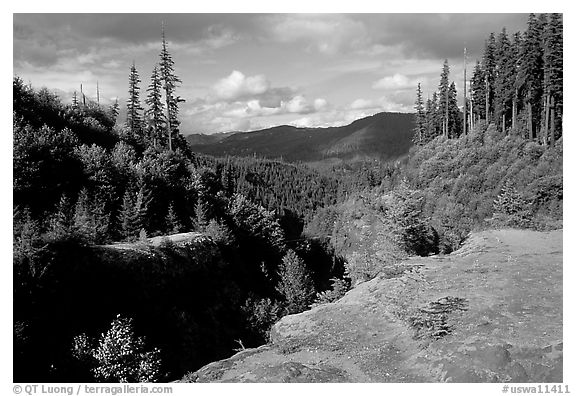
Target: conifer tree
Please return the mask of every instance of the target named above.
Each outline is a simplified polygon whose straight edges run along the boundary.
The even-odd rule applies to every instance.
[[[513,37],[512,48],[512,56],[514,60],[514,75],[512,85],[513,94],[512,97],[512,128],[516,133],[517,129],[518,116],[519,102],[520,99],[519,94],[519,88],[518,84],[519,78],[519,68],[521,52],[523,36],[521,32],[516,32]]]
[[[178,217],[174,208],[173,202],[172,201],[169,205],[167,214],[166,219],[167,231],[172,234],[179,233],[182,229],[182,225]]]
[[[462,131],[462,119],[461,113],[458,107],[457,98],[457,93],[455,83],[451,82],[448,92],[448,137],[455,138],[459,136]]]
[[[109,111],[115,123],[119,114],[119,107],[118,98],[116,98],[115,101],[110,107]]]
[[[438,91],[438,119],[441,120],[441,134],[448,138],[449,124],[449,89],[450,91],[449,74],[450,70],[449,69],[448,61],[447,58],[444,62],[442,72],[440,77],[440,81]]]
[[[485,89],[485,106],[488,106],[485,110],[487,122],[493,121],[494,105],[494,88],[496,73],[496,39],[494,33],[491,33],[485,43],[485,47],[483,55],[482,64],[484,75],[486,88]]]
[[[472,114],[482,119],[486,118],[485,108],[486,87],[485,80],[486,80],[484,71],[482,68],[481,63],[477,60],[473,73],[471,81]]]
[[[174,67],[174,62],[171,55],[168,51],[167,44],[165,36],[164,25],[162,27],[162,48],[160,54],[160,61],[159,65],[163,83],[163,87],[165,92],[166,110],[167,113],[166,118],[167,123],[166,127],[169,151],[172,151],[174,138],[178,133],[178,127],[179,123],[178,118],[178,104],[184,100],[175,95],[175,90],[178,84],[182,84],[180,78],[175,74]]]
[[[426,128],[425,132],[424,141],[426,143],[432,140],[436,136],[435,127],[436,126],[435,121],[436,107],[435,100],[428,98],[426,104],[425,116],[426,118]],[[436,98],[436,93],[434,93],[432,98]]]
[[[289,250],[283,258],[279,268],[279,274],[280,279],[276,289],[284,298],[287,304],[286,308],[289,314],[301,312],[308,308],[314,299],[315,293],[314,285],[304,262],[296,254],[293,250]]]
[[[79,108],[79,104],[78,100],[77,91],[74,91],[72,99],[72,108],[77,109]]]
[[[156,148],[158,143],[162,142],[162,132],[165,131],[166,123],[164,112],[164,105],[162,101],[162,81],[159,68],[155,65],[152,72],[150,84],[147,89],[147,97],[145,101],[148,107],[145,113],[148,123],[148,133],[154,147]]]
[[[134,61],[130,69],[129,81],[129,87],[127,105],[127,124],[133,136],[137,137],[141,137],[142,131],[142,117],[141,113],[143,109],[140,102],[140,90],[139,83],[141,82]]]
[[[210,219],[210,216],[207,202],[203,198],[199,198],[195,206],[195,215],[194,224],[197,231],[203,232],[208,224]]]
[[[50,225],[49,233],[51,237],[57,239],[65,236],[70,234],[72,229],[73,221],[73,215],[74,213],[72,205],[67,195],[63,194],[60,199],[55,212],[50,221],[49,227]]]
[[[91,213],[91,207],[88,192],[86,188],[85,188],[80,191],[75,207],[73,219],[73,228],[77,235],[78,235],[87,241],[92,242],[94,239],[96,232],[94,224],[94,220]]]
[[[544,62],[543,66],[544,70],[544,79],[545,113],[545,119],[549,121],[545,123],[545,137],[549,137],[548,141],[552,146],[556,138],[553,133],[547,131],[561,131],[563,108],[563,23],[561,14],[551,14],[547,25],[544,31]],[[551,108],[555,116],[551,120]]]
[[[515,60],[513,56],[512,47],[505,28],[498,36],[496,50],[496,60],[494,92],[494,107],[495,121],[497,125],[501,125],[504,131],[506,127],[505,123],[511,121],[511,105],[514,93],[514,89],[513,85],[515,78]]]
[[[119,214],[119,220],[121,232],[121,237],[124,239],[135,237],[133,224],[134,216],[134,204],[132,194],[127,190],[124,195],[122,205]]]
[[[421,85],[422,84],[418,83],[417,90],[417,95],[415,103],[416,117],[416,124],[414,129],[414,133],[413,140],[416,144],[422,144],[425,142],[426,128],[426,117],[422,95]]]
[[[543,67],[543,52],[541,43],[542,37],[542,26],[535,14],[529,14],[528,25],[521,50],[520,62],[518,73],[518,85],[520,89],[520,94],[523,99],[523,105],[527,122],[528,138],[535,139],[537,135],[537,128],[539,124],[542,93],[542,82],[544,78]]]

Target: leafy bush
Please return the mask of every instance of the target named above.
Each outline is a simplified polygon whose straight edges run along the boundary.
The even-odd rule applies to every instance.
[[[162,379],[160,352],[156,347],[150,351],[145,351],[145,338],[137,337],[134,332],[132,319],[118,316],[112,322],[109,330],[101,335],[97,346],[93,347],[90,339],[84,334],[75,337],[72,349],[72,355],[84,363],[93,364],[92,372],[97,380],[104,382],[156,382]]]

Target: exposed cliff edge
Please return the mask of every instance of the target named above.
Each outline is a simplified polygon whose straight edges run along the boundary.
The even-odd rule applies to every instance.
[[[376,278],[359,285],[335,303],[323,305],[300,314],[284,317],[272,329],[270,343],[261,347],[242,351],[230,358],[212,363],[185,377],[188,381],[207,382],[562,382],[562,231],[538,232],[523,230],[493,230],[473,234],[461,249],[450,255],[412,258],[386,271]]]

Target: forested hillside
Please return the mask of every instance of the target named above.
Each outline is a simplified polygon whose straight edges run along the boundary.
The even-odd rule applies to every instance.
[[[285,125],[257,131],[230,134],[224,137],[206,138],[200,139],[193,135],[187,137],[193,151],[218,156],[254,156],[283,160],[291,162],[310,162],[325,161],[338,163],[343,160],[360,159],[376,159],[385,161],[399,158],[406,154],[412,143],[412,134],[414,119],[413,114],[393,113],[380,113],[355,121],[349,125],[339,127],[317,128],[299,128]]]

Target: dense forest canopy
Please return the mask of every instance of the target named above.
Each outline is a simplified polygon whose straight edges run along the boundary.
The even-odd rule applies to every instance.
[[[482,121],[487,124],[491,123],[507,134],[520,135],[526,139],[534,140],[544,145],[553,145],[562,134],[563,104],[563,29],[562,14],[529,14],[526,31],[509,35],[504,26],[499,34],[491,33],[486,39],[482,60],[477,60],[469,82],[469,95],[466,95],[463,108],[464,116],[459,109],[454,81],[450,82],[450,69],[447,59],[444,63],[438,88],[425,103],[422,90],[418,84],[415,105],[416,117],[415,144],[424,144],[440,135],[451,138],[465,134]]]
[[[149,381],[172,380],[211,361],[232,354],[235,350],[265,343],[271,325],[283,316],[338,299],[353,285],[370,279],[406,256],[448,253],[458,248],[471,230],[488,227],[562,228],[563,193],[562,17],[558,14],[530,16],[527,31],[508,37],[506,31],[488,37],[483,58],[474,66],[466,115],[457,107],[457,92],[446,61],[443,66],[438,89],[425,104],[418,85],[413,146],[407,157],[393,162],[353,161],[320,168],[262,158],[215,157],[193,152],[179,130],[177,89],[180,83],[163,34],[159,62],[155,67],[142,105],[139,73],[134,63],[129,67],[126,123],[118,123],[118,102],[107,108],[76,92],[70,105],[45,88],[35,89],[16,76],[13,80],[13,195],[14,337],[15,381]],[[193,231],[194,243],[182,247],[166,237],[157,245],[149,238]]]

